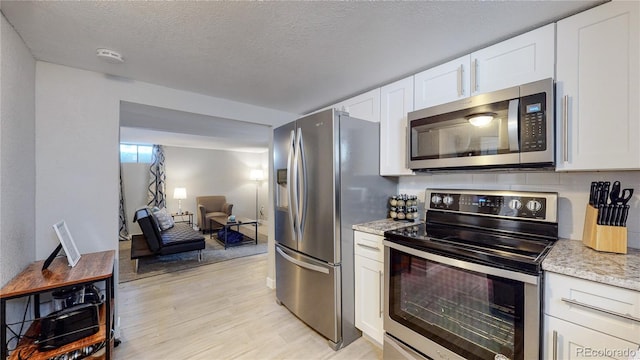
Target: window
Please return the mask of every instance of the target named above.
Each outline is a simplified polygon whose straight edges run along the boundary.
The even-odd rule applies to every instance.
[[[123,163],[152,163],[152,151],[153,147],[150,145],[121,144],[120,144],[120,161]]]

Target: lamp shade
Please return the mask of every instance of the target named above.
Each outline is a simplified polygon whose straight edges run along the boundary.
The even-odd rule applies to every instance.
[[[173,198],[181,200],[182,199],[187,199],[186,188],[183,188],[179,187],[174,189],[174,193]]]
[[[265,179],[264,178],[264,174],[263,170],[259,169],[255,169],[250,171],[250,179],[253,180],[257,181]]]

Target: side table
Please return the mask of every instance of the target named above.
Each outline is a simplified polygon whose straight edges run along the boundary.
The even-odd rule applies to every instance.
[[[174,222],[185,222],[189,224],[191,226],[193,226],[193,213],[191,212],[187,213],[181,213],[183,214],[176,213],[172,213],[171,215],[174,220]],[[176,220],[176,217],[180,217],[180,220]],[[185,221],[185,217],[187,217],[186,219]]]
[[[62,257],[55,258],[46,271],[41,271],[44,260],[34,262],[3,287],[0,291],[0,317],[2,329],[0,329],[0,359],[19,359],[29,353],[29,359],[47,359],[68,356],[90,345],[105,344],[105,350],[104,359],[108,360],[112,358],[113,348],[118,341],[113,338],[114,323],[114,273],[115,251],[110,250],[96,253],[83,254],[76,266],[72,268],[68,266],[66,258]],[[32,295],[34,301],[33,308],[33,319],[40,319],[40,295],[71,286],[92,284],[98,282],[103,282],[105,294],[104,302],[100,307],[100,323],[98,332],[89,336],[48,351],[40,351],[35,341],[39,332],[39,321],[33,321],[26,333],[17,344],[15,349],[10,354],[7,345],[6,301]]]

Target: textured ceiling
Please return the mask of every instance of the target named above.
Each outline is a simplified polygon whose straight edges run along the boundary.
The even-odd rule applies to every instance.
[[[306,1],[302,2],[242,1],[2,1],[0,8],[38,60],[116,75],[156,84],[297,114],[309,112],[424,69],[594,6],[603,1],[474,1],[348,2]],[[127,61],[123,64],[109,64],[96,58],[95,51],[102,46],[120,52]]]

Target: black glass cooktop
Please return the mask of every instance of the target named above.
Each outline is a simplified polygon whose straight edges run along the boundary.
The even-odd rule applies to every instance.
[[[516,232],[506,232],[498,228],[465,227],[433,223],[410,226],[404,228],[385,232],[385,238],[390,241],[416,249],[441,255],[494,267],[503,268],[531,274],[538,274],[541,269],[541,263],[544,258],[557,238],[534,235],[528,235]]]

